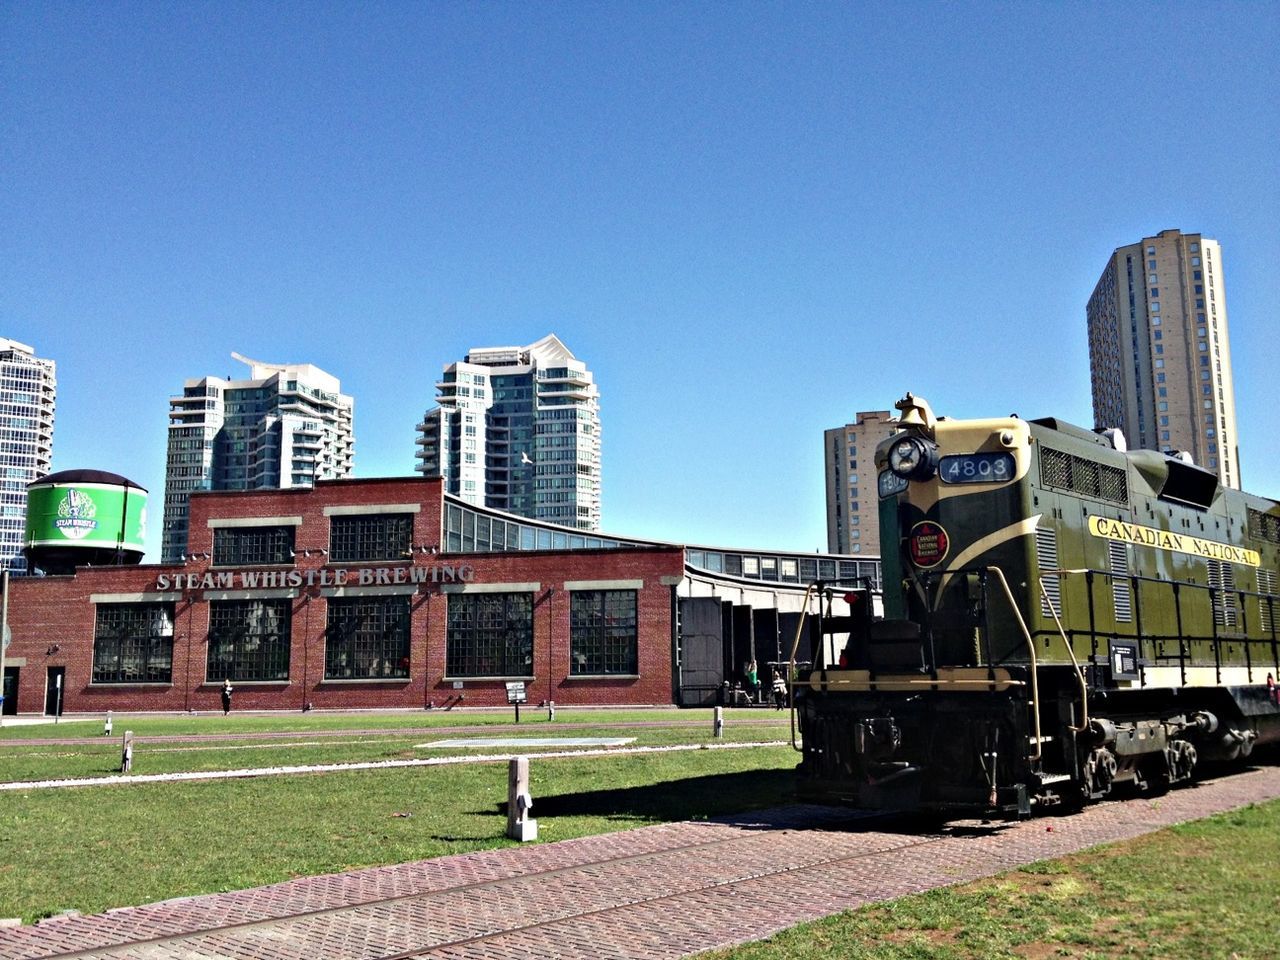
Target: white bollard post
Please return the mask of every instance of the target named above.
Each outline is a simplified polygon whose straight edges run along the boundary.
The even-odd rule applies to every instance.
[[[103,736],[109,736],[112,734],[113,722],[111,712],[109,709],[105,718]]]
[[[530,817],[530,811],[533,803],[529,788],[528,757],[518,757],[509,760],[508,807],[508,817],[507,836],[522,842],[537,840],[537,821]]]
[[[555,721],[555,705],[554,701],[548,701],[548,721]]]
[[[723,706],[714,706],[713,734],[715,738],[723,738],[724,734],[724,725]]]
[[[126,730],[123,737],[121,768],[121,773],[129,773],[131,769],[133,754],[133,732],[130,730]]]

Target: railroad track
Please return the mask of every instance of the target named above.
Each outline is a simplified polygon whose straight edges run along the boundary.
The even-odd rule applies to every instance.
[[[355,958],[378,960],[523,956],[665,958],[768,935],[778,929],[865,903],[968,880],[1246,804],[1280,797],[1280,768],[1266,766],[1171,792],[1156,802],[1140,800],[1099,804],[1069,816],[995,825],[963,824],[924,833],[908,831],[903,822],[823,807],[790,807],[732,820],[671,824],[576,840],[489,851],[325,877],[304,878],[259,889],[186,899],[0,931],[0,957],[158,960],[231,956],[248,960]]]

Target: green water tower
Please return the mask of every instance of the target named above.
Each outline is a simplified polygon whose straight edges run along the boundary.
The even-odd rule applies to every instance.
[[[110,472],[95,470],[69,470],[50,474],[28,485],[24,551],[29,567],[51,575],[71,574],[76,566],[130,565],[139,563],[143,557],[147,517],[147,491],[126,478]]]

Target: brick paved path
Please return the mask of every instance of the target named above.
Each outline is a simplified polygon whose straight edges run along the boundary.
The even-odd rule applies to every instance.
[[[790,925],[863,904],[987,876],[1033,861],[1061,855],[1280,796],[1280,767],[1266,767],[1171,792],[1162,798],[1096,805],[1074,815],[972,830],[909,834],[878,829],[884,825],[829,808],[795,806],[729,821],[677,823],[582,839],[504,849],[292,881],[251,890],[189,898],[0,931],[0,958],[66,957],[143,959],[232,957],[253,960],[414,957],[419,958],[674,958],[718,946],[761,938]]]

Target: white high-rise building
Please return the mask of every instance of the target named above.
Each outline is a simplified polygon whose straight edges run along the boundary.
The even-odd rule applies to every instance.
[[[345,478],[351,474],[354,452],[353,399],[341,393],[338,379],[310,364],[266,364],[232,353],[232,357],[250,366],[250,378],[239,381],[214,377],[186,380],[182,396],[170,397],[162,562],[177,562],[185,551],[188,537],[189,496],[193,491],[271,489],[313,486],[316,480]]]
[[[476,348],[467,352],[466,359],[446,366],[437,388],[437,406],[428,411],[418,429],[418,471],[426,476],[442,476],[447,491],[475,504],[588,530],[599,530],[601,513],[601,442],[598,389],[588,368],[553,334],[525,347]]]
[[[841,427],[824,431],[824,451],[828,547],[832,553],[880,555],[878,515],[877,475],[875,465],[875,449],[879,442],[898,431],[897,415],[888,411],[863,411],[856,414],[854,421]]]
[[[28,568],[22,552],[24,543],[28,484],[50,472],[56,396],[56,365],[54,361],[36,357],[33,347],[0,336],[0,568],[7,568],[15,575],[24,574]]]
[[[1216,474],[1225,486],[1240,488],[1236,421],[1221,248],[1215,239],[1166,229],[1155,236],[1114,250],[1086,307],[1095,427],[1121,427],[1130,447],[1188,453],[1196,464]]]

